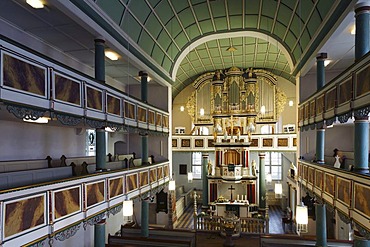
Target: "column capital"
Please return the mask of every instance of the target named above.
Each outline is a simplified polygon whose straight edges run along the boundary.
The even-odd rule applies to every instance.
[[[148,77],[148,73],[145,71],[139,71],[139,74],[137,74],[141,77]]]
[[[265,157],[265,153],[260,153],[258,154],[260,158],[264,158]]]
[[[355,13],[356,15],[365,13],[369,13],[370,11],[370,1],[362,1],[360,2],[359,2],[355,5],[354,10],[355,8]]]
[[[316,57],[317,60],[320,61],[327,59],[328,55],[327,57],[327,53],[318,53]]]
[[[105,42],[105,38],[101,36],[100,36],[98,37],[97,37],[94,39],[95,43],[100,43],[104,44]]]

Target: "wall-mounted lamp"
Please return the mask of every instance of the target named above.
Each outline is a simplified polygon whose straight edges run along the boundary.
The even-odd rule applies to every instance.
[[[275,198],[282,198],[282,184],[280,183],[275,183]]]
[[[182,113],[185,109],[183,105],[180,106],[180,110]]]
[[[192,183],[193,181],[193,173],[192,172],[188,172],[188,183]]]
[[[176,189],[176,185],[175,180],[170,180],[169,183],[169,188],[167,188],[171,191],[174,191]]]
[[[123,201],[123,207],[122,209],[124,218],[125,217],[129,217],[133,215],[133,201],[131,200],[127,200]]]
[[[304,206],[302,202],[302,205],[297,205],[296,208],[296,215],[297,231],[303,233],[308,232],[308,210],[307,206]]]

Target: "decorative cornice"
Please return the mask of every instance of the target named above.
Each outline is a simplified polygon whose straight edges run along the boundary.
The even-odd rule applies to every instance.
[[[82,118],[75,117],[67,115],[59,114],[55,114],[57,119],[64,125],[73,126],[75,126],[81,123],[82,122]]]
[[[351,219],[346,215],[340,211],[339,210],[337,211],[340,218],[343,222],[347,224],[351,223]]]
[[[102,128],[106,126],[106,123],[102,121],[89,119],[86,119],[86,123],[91,127],[97,129]]]
[[[352,113],[350,112],[343,114],[339,116],[338,117],[339,122],[342,123],[346,123],[349,119],[350,117],[351,119]]]
[[[113,207],[108,210],[107,214],[109,217],[110,213],[111,215],[115,215],[121,211],[123,207],[123,204],[119,204],[119,205]]]
[[[321,122],[316,123],[316,128],[318,129],[322,129],[324,126],[324,121],[319,121]]]
[[[81,226],[80,222],[79,224],[75,225],[64,230],[55,234],[54,239],[59,241],[63,241],[70,238],[71,237],[75,235],[80,228]]]
[[[327,125],[331,125],[336,121],[336,117],[331,118],[326,120],[326,125],[329,126]]]
[[[20,119],[32,120],[36,120],[39,118],[44,116],[45,112],[45,110],[38,110],[24,107],[12,105],[7,105],[7,110],[11,113],[16,117]]]
[[[364,237],[365,239],[370,240],[370,232],[365,228],[361,225],[355,222],[354,223],[360,234],[360,235]]]
[[[37,242],[27,246],[28,247],[42,247],[46,246],[47,241],[47,237],[46,239],[43,239]]]
[[[360,109],[358,109],[354,111],[354,115],[355,119],[366,119],[367,121],[368,117],[368,116],[370,112],[370,106],[365,107]]]
[[[310,124],[309,127],[312,131],[313,130],[316,128],[316,124]]]
[[[105,212],[98,214],[90,218],[85,221],[84,220],[83,226],[86,231],[87,225],[91,225],[92,226],[98,223],[105,218],[106,214],[106,212]]]

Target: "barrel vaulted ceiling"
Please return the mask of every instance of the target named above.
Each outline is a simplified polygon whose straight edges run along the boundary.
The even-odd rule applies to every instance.
[[[103,16],[129,36],[128,45],[135,43],[142,54],[153,67],[160,68],[168,77],[173,79],[173,94],[175,95],[199,75],[205,72],[236,66],[244,68],[251,67],[265,69],[294,82],[296,74],[317,48],[351,1],[345,0],[175,0],[91,0],[81,4],[82,1],[70,0],[86,13],[90,11],[90,18],[95,19],[91,13],[97,12]],[[226,50],[231,46],[235,48],[234,53]]]

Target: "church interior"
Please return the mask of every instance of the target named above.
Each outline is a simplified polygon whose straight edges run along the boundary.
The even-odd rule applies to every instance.
[[[141,246],[261,246],[341,246],[370,247],[370,175],[369,171],[370,83],[370,0],[59,0],[1,0],[0,6],[0,126],[2,133],[0,144],[0,247],[73,246],[96,247]]]

